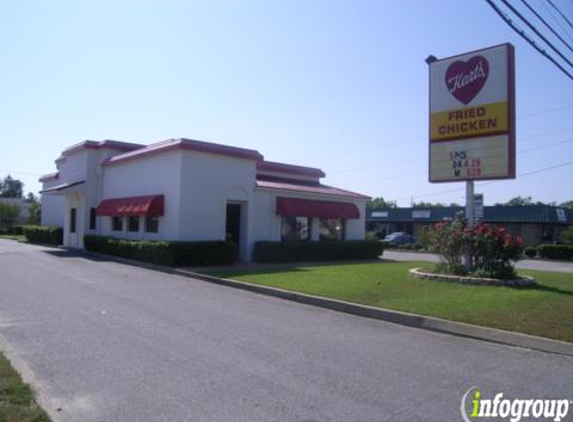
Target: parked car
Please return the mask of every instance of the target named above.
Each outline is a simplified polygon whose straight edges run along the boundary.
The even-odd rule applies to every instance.
[[[406,244],[415,244],[417,241],[417,237],[403,232],[395,232],[385,237],[384,241],[391,243],[394,243],[399,245]]]

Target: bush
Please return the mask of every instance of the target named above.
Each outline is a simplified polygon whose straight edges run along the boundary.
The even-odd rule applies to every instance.
[[[26,226],[22,226],[22,232],[29,242],[33,243],[37,243],[55,245],[61,245],[63,242],[63,231],[61,227],[49,226],[38,226],[28,225]]]
[[[18,226],[12,226],[8,232],[8,234],[18,236],[20,236],[24,234],[23,230],[24,228],[24,226],[16,225]]]
[[[458,215],[451,221],[439,222],[432,231],[430,235],[433,250],[439,253],[444,257],[445,265],[449,272],[455,274],[466,274],[468,269],[463,266],[463,258],[466,254],[472,257],[470,268],[475,276],[502,279],[508,279],[517,278],[512,262],[520,259],[523,251],[523,243],[520,237],[513,238],[504,228],[495,228],[485,224],[479,224],[471,229],[466,228],[464,216]]]
[[[178,265],[187,266],[228,265],[233,263],[236,258],[236,247],[232,242],[218,241],[177,242],[157,241],[132,241],[103,236],[91,235],[84,235],[84,247],[89,250],[121,257],[143,261],[161,265]]]
[[[175,265],[186,266],[207,266],[230,265],[236,261],[237,257],[237,249],[234,243],[226,241],[181,241],[179,242],[170,242],[170,250],[173,256]]]
[[[524,255],[528,258],[535,258],[537,255],[537,249],[534,247],[529,246],[524,249]]]
[[[254,257],[254,261],[265,263],[276,263],[310,261],[331,261],[354,260],[364,260],[375,259],[382,255],[384,248],[381,241],[361,240],[355,241],[309,242],[280,242],[260,241],[255,244]]]
[[[536,248],[541,258],[559,260],[573,260],[573,245],[540,245]]]

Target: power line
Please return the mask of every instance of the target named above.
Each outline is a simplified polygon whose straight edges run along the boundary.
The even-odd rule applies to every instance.
[[[494,10],[511,28],[531,45],[540,53],[549,60],[557,67],[568,77],[573,81],[573,75],[566,70],[565,68],[546,52],[543,48],[539,47],[535,41],[530,38],[525,32],[517,27],[514,22],[495,5],[492,0],[485,0]]]
[[[571,28],[573,28],[573,24],[569,20],[561,11],[553,2],[552,0],[547,0],[548,2],[559,14],[568,24]]]
[[[566,40],[562,38],[544,18],[532,7],[530,5],[526,0],[521,0],[524,5],[546,26],[569,50],[573,52],[573,48],[568,44]]]
[[[527,172],[519,174],[520,175],[516,176],[520,178],[529,176],[535,174],[541,173],[560,168],[568,166],[573,164],[573,161],[566,162]],[[449,193],[459,192],[465,190],[465,186],[464,188],[459,188],[441,191],[429,194],[417,195],[396,199],[393,201],[398,201],[409,200],[415,198],[424,198],[441,195]],[[494,180],[490,181],[484,181],[489,184],[503,182],[500,180]]]
[[[573,67],[573,63],[552,44],[545,36],[538,31],[536,27],[532,24],[515,8],[506,0],[501,0],[503,4],[504,4],[520,19],[539,37],[560,57],[570,66]]]
[[[563,26],[561,21],[548,6],[546,2],[542,2],[541,4],[548,13],[557,24],[559,27],[572,42],[573,38],[568,30]]]

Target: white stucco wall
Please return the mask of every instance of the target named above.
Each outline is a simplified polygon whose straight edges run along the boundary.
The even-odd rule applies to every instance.
[[[164,240],[182,240],[180,227],[181,217],[181,173],[182,151],[171,151],[115,165],[103,167],[103,180],[102,199],[106,199],[163,194],[165,198],[165,215],[159,218],[159,230],[158,234],[145,233],[141,228],[138,234],[127,232],[127,221],[124,221],[123,232],[111,231],[110,217],[98,217],[98,234],[135,239]],[[143,225],[142,219],[139,226]]]
[[[41,199],[41,225],[55,226],[62,227],[64,223],[65,201],[64,197],[60,195],[48,194],[42,194]],[[44,182],[43,189],[51,187],[49,183]]]
[[[181,225],[180,223],[181,238],[187,240],[224,240],[226,233],[226,208],[228,202],[241,204],[242,223],[241,228],[241,238],[243,242],[240,247],[240,260],[247,260],[251,253],[252,243],[246,241],[252,237],[254,220],[253,215],[253,192],[256,170],[256,161],[192,151],[182,151],[182,158]]]

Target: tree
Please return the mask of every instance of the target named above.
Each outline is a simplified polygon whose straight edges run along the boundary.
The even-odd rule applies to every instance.
[[[0,179],[0,197],[9,198],[23,198],[23,190],[24,184],[20,180],[12,178],[9,174],[4,180]]]
[[[560,236],[560,240],[564,243],[569,244],[573,244],[573,225],[571,226],[570,226],[563,232],[562,232]]]
[[[17,224],[20,211],[20,207],[17,205],[13,205],[5,204],[0,202],[0,228],[5,228],[10,229],[13,225]]]
[[[539,201],[533,201],[531,196],[525,197],[518,196],[511,199],[505,203],[496,203],[495,206],[525,206],[540,205],[544,205],[555,206],[557,202],[550,202],[546,203]]]
[[[367,202],[367,206],[368,208],[377,209],[386,209],[397,208],[397,206],[396,201],[387,201],[382,197],[376,197]]]
[[[416,208],[443,208],[447,206],[446,204],[440,203],[439,202],[435,203],[420,201],[422,202],[414,203],[413,202],[413,207]]]
[[[41,225],[41,205],[37,197],[31,192],[26,197],[25,201],[31,204],[29,209],[29,213],[28,224],[33,225]]]
[[[570,201],[566,201],[559,204],[560,207],[568,208],[573,209],[573,200],[568,200]]]
[[[39,202],[38,197],[32,192],[30,192],[26,195],[25,202],[31,203],[35,203]]]

